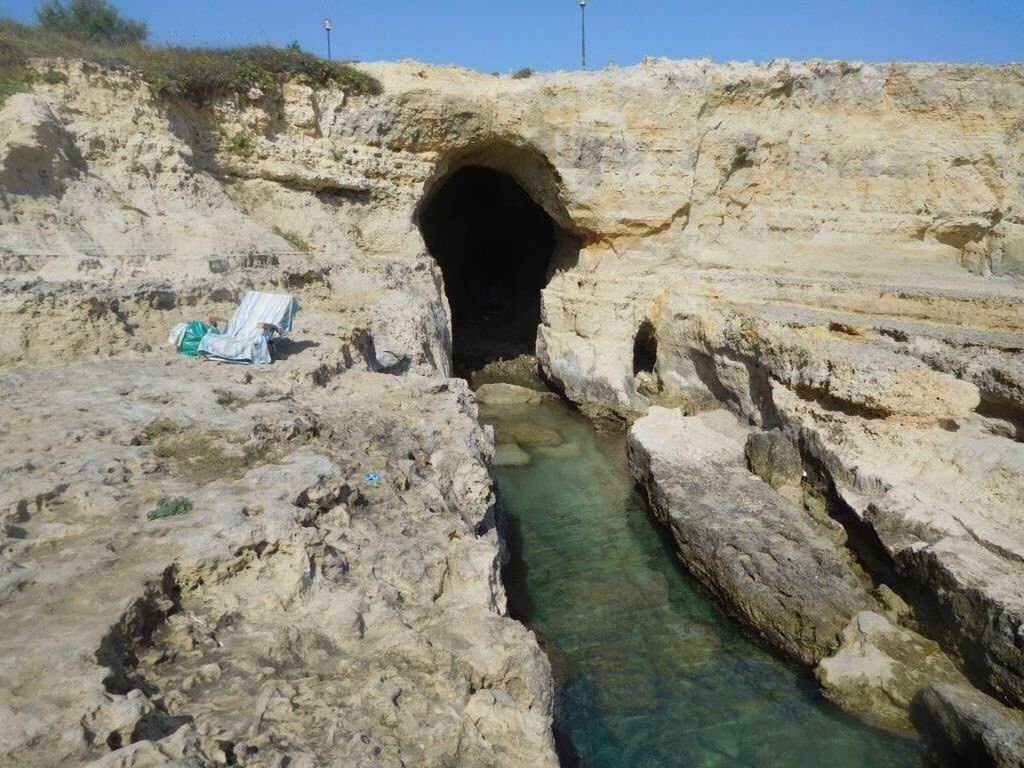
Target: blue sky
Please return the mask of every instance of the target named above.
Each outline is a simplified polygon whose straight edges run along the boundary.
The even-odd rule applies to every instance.
[[[635,63],[645,55],[764,61],[775,57],[971,61],[995,63],[1024,60],[1024,0],[587,0],[588,56],[591,68]],[[457,63],[484,71],[504,71],[529,66],[542,71],[579,66],[579,9],[577,0],[251,0],[243,3],[220,0],[118,0],[117,5],[129,15],[148,20],[154,42],[221,44],[298,41],[308,50],[324,53],[323,17],[334,20],[334,55],[367,60],[411,57],[436,63]],[[0,13],[31,21],[37,0],[2,0]]]

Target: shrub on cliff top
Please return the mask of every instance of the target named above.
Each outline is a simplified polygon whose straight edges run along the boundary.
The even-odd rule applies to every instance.
[[[5,95],[26,89],[31,85],[32,75],[27,66],[29,58],[55,58],[80,59],[111,69],[124,69],[136,72],[160,94],[183,99],[200,106],[215,98],[232,93],[246,93],[255,88],[264,91],[274,89],[282,79],[295,79],[316,87],[336,86],[350,94],[378,94],[383,91],[379,81],[347,62],[328,61],[291,46],[284,48],[265,45],[230,48],[196,48],[152,46],[116,43],[66,35],[39,27],[31,27],[6,19],[0,19],[0,104]]]
[[[144,22],[123,17],[116,8],[103,0],[47,0],[36,11],[39,26],[43,29],[58,33],[70,38],[117,44],[139,44],[148,36],[148,25]]]
[[[19,48],[11,42],[0,31],[0,107],[2,107],[7,97],[30,88],[34,80],[33,74],[27,65],[27,59]]]

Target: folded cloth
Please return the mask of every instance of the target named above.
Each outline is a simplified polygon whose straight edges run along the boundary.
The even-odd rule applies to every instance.
[[[189,325],[188,322],[182,322],[175,325],[168,338],[168,342],[177,349],[180,348],[182,342]]]
[[[268,343],[275,333],[285,334],[291,331],[294,316],[299,310],[299,303],[295,297],[282,294],[273,294],[248,291],[223,333],[210,332],[203,338],[198,351],[198,355],[222,361],[262,364],[268,364],[272,362]],[[271,326],[265,329],[262,325]]]
[[[200,320],[176,324],[170,335],[168,340],[181,354],[193,357],[197,356],[199,347],[202,339],[207,334],[216,330]]]

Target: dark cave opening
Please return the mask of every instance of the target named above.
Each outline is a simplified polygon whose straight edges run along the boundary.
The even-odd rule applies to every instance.
[[[441,267],[452,316],[453,361],[456,375],[465,376],[493,361],[534,353],[541,310],[541,291],[546,285],[559,238],[558,225],[511,175],[488,167],[469,165],[456,170],[427,201],[420,215],[420,227],[429,251]]]
[[[645,320],[640,326],[634,339],[633,354],[633,372],[634,376],[640,372],[653,373],[657,362],[657,339],[655,330],[651,322]]]

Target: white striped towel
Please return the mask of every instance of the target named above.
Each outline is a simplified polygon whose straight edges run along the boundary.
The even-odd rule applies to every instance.
[[[294,316],[299,310],[299,302],[294,296],[248,291],[223,333],[211,332],[204,335],[198,350],[198,355],[224,361],[268,364],[272,362],[268,344],[274,333],[287,334],[291,329]],[[273,329],[261,329],[260,324],[273,325]]]

